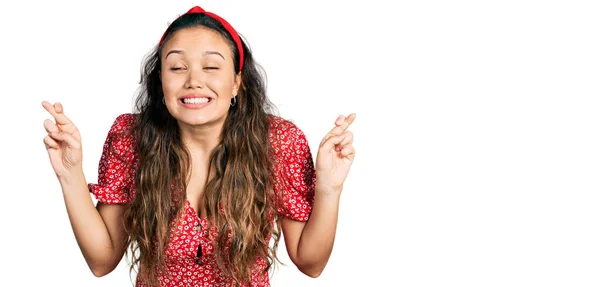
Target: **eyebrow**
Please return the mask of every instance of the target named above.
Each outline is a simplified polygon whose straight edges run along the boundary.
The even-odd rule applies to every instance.
[[[180,50],[172,50],[170,51],[169,51],[165,57],[165,59],[168,58],[169,55],[172,54],[181,54],[184,52]]]
[[[224,56],[220,53],[216,51],[207,51],[203,54],[206,55],[217,55],[224,59],[225,60]]]
[[[224,59],[225,60],[224,56],[220,53],[216,51],[207,51],[202,54],[207,55],[217,55]],[[183,54],[185,53],[181,50],[170,50],[165,57],[165,59],[171,54]]]

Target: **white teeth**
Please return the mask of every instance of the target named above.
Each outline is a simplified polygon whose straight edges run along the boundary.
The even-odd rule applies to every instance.
[[[200,104],[207,103],[209,102],[209,98],[184,98],[183,101],[186,104]]]

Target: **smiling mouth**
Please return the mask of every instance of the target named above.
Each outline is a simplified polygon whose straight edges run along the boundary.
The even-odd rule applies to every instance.
[[[184,104],[204,104],[209,102],[213,99],[209,98],[183,98],[179,101]]]

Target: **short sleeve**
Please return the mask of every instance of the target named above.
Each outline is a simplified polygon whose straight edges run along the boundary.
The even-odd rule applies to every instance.
[[[98,179],[97,184],[91,183],[88,184],[89,191],[95,196],[98,201],[107,204],[127,204],[131,202],[134,195],[134,184],[135,172],[137,165],[137,158],[134,143],[134,139],[130,129],[134,123],[135,118],[133,114],[121,114],[114,122],[109,131],[103,147],[103,151],[98,166]]]
[[[312,155],[306,137],[302,130],[292,123],[282,119],[278,118],[272,121],[270,136],[270,140],[273,147],[277,166],[275,167],[276,177],[275,189],[277,210],[280,215],[299,221],[307,221],[312,210],[314,199],[316,176]]]

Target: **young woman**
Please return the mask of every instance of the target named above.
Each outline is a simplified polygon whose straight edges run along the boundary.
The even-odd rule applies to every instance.
[[[273,114],[266,94],[264,80],[247,45],[223,18],[195,6],[171,24],[144,66],[141,91],[136,102],[137,112],[118,116],[108,134],[100,161],[98,184],[87,184],[82,169],[81,139],[77,128],[66,116],[60,103],[43,102],[43,106],[55,119],[43,122],[48,133],[44,140],[51,163],[61,185],[68,213],[77,242],[92,272],[97,276],[108,274],[116,267],[129,248],[132,258],[132,268],[137,268],[137,286],[269,286],[268,272],[277,259],[275,251],[282,231],[289,256],[299,270],[311,277],[318,277],[328,261],[334,243],[340,195],[355,154],[352,133],[347,130],[356,115],[340,116],[320,144],[315,165],[305,135],[296,125]],[[95,207],[89,191],[98,199]]]

